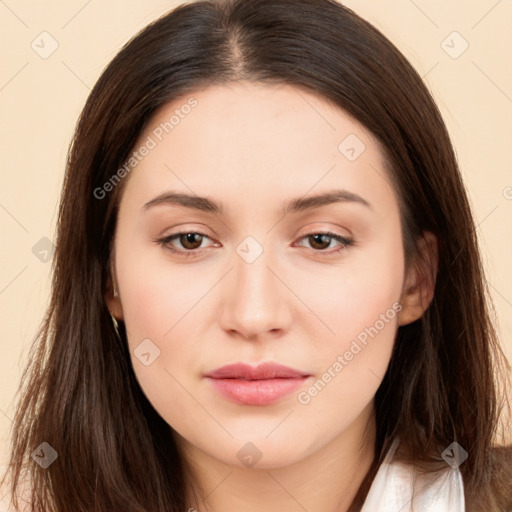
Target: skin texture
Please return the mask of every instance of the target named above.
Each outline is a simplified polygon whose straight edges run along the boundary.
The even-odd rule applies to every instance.
[[[131,356],[138,381],[153,406],[176,432],[176,442],[197,474],[195,484],[200,498],[189,505],[200,511],[347,510],[374,456],[373,398],[389,363],[397,327],[419,318],[432,299],[432,290],[415,270],[405,271],[398,201],[387,177],[379,145],[371,133],[341,110],[320,97],[288,85],[272,86],[242,82],[220,86],[211,86],[168,104],[150,121],[136,148],[151,136],[157,143],[131,173],[122,196],[115,239],[113,272],[119,296],[108,293],[107,301],[112,314],[126,323]],[[268,406],[241,405],[230,402],[215,391],[203,374],[226,364],[244,362],[254,365],[270,360],[313,375],[299,390]],[[364,198],[372,207],[353,202],[330,204],[312,210],[283,215],[283,206],[292,199],[336,189],[345,189]],[[145,203],[169,190],[207,197],[223,205],[223,215],[164,204],[143,210]],[[377,322],[387,311],[390,318],[366,344],[338,371],[332,368],[360,333]],[[152,131],[192,96],[198,105],[158,142]],[[193,258],[171,253],[155,239],[182,232],[205,234],[191,242],[178,237],[167,246],[197,254]],[[358,158],[351,162],[337,147],[350,134],[355,134],[366,146]],[[161,351],[158,357],[146,367],[133,352],[147,338]],[[307,390],[330,369],[331,379],[308,403],[299,403],[298,394]],[[327,231],[355,239],[353,244],[336,253],[341,244],[332,238],[316,241],[306,236]],[[262,457],[250,467],[236,455],[250,441]],[[250,264],[239,254],[240,247],[248,247],[251,255],[259,245],[264,251]],[[364,447],[363,434],[367,424],[370,444]],[[248,235],[258,244],[244,245]]]

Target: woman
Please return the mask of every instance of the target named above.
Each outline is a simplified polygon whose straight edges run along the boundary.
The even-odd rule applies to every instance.
[[[330,0],[197,1],[180,7],[148,26],[124,47],[102,74],[83,110],[70,151],[61,203],[51,303],[31,359],[15,421],[12,456],[13,502],[24,469],[30,481],[30,510],[216,511],[221,510],[452,511],[509,510],[512,505],[511,447],[492,447],[498,431],[503,391],[493,380],[497,370],[507,383],[510,368],[502,353],[488,312],[486,289],[471,213],[448,134],[431,96],[410,64],[383,35],[348,9]]]

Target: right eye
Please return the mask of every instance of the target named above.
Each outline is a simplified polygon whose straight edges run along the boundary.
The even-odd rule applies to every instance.
[[[166,236],[155,241],[164,247],[172,253],[184,255],[186,257],[194,256],[196,251],[200,248],[203,239],[210,238],[205,234],[193,231],[188,231],[184,232],[180,232]],[[176,240],[182,245],[182,249],[177,249],[171,244]],[[198,242],[200,246],[197,246]]]

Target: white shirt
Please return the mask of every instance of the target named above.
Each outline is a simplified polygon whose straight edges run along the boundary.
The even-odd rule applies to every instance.
[[[379,468],[360,512],[464,512],[465,508],[463,480],[459,469],[453,469],[449,464],[438,480],[429,484],[417,473],[416,478],[416,486],[413,481],[414,470],[412,466],[392,460],[399,443],[399,439],[395,439],[383,462]]]

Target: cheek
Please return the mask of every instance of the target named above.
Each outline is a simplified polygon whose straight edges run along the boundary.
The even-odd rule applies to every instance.
[[[119,237],[119,244],[116,248],[116,271],[120,286],[124,322],[126,327],[130,355],[136,376],[142,388],[152,401],[161,398],[163,402],[171,394],[179,396],[180,388],[170,375],[175,375],[181,381],[181,377],[176,374],[176,369],[193,372],[195,367],[193,363],[201,359],[198,357],[199,347],[194,342],[193,322],[197,322],[197,303],[212,285],[194,278],[190,271],[184,272],[176,265],[172,266],[160,251],[146,246],[126,242],[130,237]]]
[[[163,340],[171,338],[174,330],[179,329],[181,320],[186,321],[186,317],[200,298],[208,289],[208,283],[200,280],[189,269],[193,267],[184,268],[167,260],[164,249],[156,248],[141,244],[126,244],[120,243],[116,265],[119,282],[122,283],[121,292],[124,319],[128,330],[132,334],[133,341],[141,337]]]
[[[297,273],[293,281],[307,304],[313,310],[329,329],[325,329],[326,336],[341,345],[354,338],[367,327],[373,326],[377,322],[381,328],[381,315],[387,315],[394,319],[401,294],[404,266],[401,244],[400,231],[373,241],[365,247],[352,248],[345,259],[336,267],[326,266],[318,268],[312,276],[311,271]]]
[[[297,396],[298,402],[304,406],[304,415],[312,414],[316,417],[330,418],[331,425],[330,430],[333,436],[342,428],[346,428],[372,400],[384,377],[391,357],[398,326],[398,315],[402,305],[398,302],[400,287],[395,286],[393,280],[383,279],[376,282],[362,281],[345,293],[337,293],[337,303],[328,311],[324,311],[324,317],[335,334],[322,337],[321,342],[314,343],[316,350],[314,355],[316,372],[313,382]]]
[[[206,293],[207,287],[192,279],[190,273],[178,272],[170,272],[169,265],[151,261],[142,253],[132,250],[119,258],[117,269],[118,277],[123,286],[121,291],[124,321],[126,326],[129,349],[135,375],[140,386],[149,401],[162,417],[170,424],[179,426],[186,431],[193,429],[193,425],[189,425],[188,418],[202,417],[204,412],[190,396],[186,390],[190,389],[190,383],[198,375],[197,362],[201,360],[200,345],[194,342],[194,322],[195,306],[201,296]]]
[[[400,231],[387,233],[358,251],[334,272],[315,274],[315,279],[310,279],[308,302],[330,330],[315,343],[317,376],[312,386],[305,390],[301,403],[315,402],[318,408],[329,408],[333,403],[342,404],[341,411],[355,411],[373,397],[386,371],[391,356],[398,325],[398,315],[401,308],[400,299],[404,266]],[[308,283],[303,282],[305,291]]]

